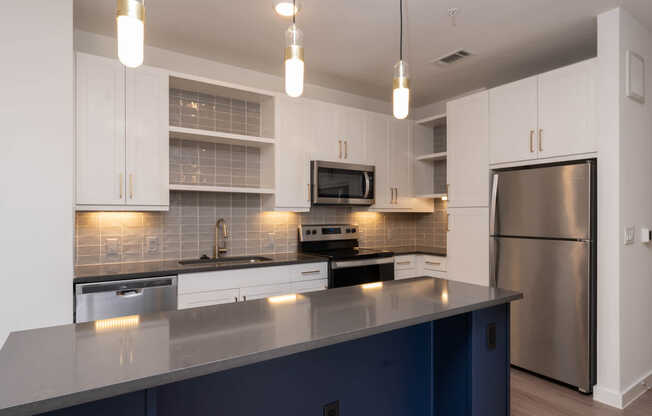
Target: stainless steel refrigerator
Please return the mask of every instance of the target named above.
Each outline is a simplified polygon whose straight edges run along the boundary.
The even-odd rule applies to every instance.
[[[595,160],[568,164],[493,171],[490,216],[491,286],[522,291],[524,299],[511,305],[511,364],[576,387],[582,392],[591,392],[595,381],[595,372],[596,210],[596,187]]]

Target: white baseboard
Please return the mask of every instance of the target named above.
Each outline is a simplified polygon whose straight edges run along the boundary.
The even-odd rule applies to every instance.
[[[650,388],[652,388],[652,370],[648,374],[627,388],[621,393],[598,385],[594,386],[593,393],[593,399],[604,404],[620,409],[624,409],[642,395]]]
[[[615,408],[622,409],[622,394],[613,390],[599,386],[600,385],[595,385],[593,389],[593,399],[599,402]]]
[[[646,392],[650,388],[652,387],[652,370],[647,375],[643,377],[637,382],[632,385],[624,391],[622,399],[623,407],[624,408],[626,407]]]

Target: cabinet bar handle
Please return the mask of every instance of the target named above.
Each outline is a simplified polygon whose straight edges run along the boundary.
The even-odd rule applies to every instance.
[[[311,185],[309,184],[307,184],[307,202],[310,202],[311,200]]]
[[[398,187],[394,189],[396,189],[395,200],[397,204],[398,202],[399,192],[399,188]]]
[[[409,264],[412,262],[408,261],[404,261],[402,262],[396,262],[397,265],[402,265]]]
[[[342,140],[338,140],[339,146],[339,157],[337,158],[342,159]]]
[[[236,304],[238,301],[238,297],[236,296],[234,297]]]
[[[539,129],[539,138],[538,143],[539,151],[541,152],[543,151],[542,140],[543,129]]]
[[[244,297],[243,295],[243,301],[246,301],[247,300],[245,295]]]
[[[301,274],[306,275],[312,274],[316,274],[320,273],[320,270],[315,270],[313,271],[305,271],[301,272]]]
[[[130,199],[133,199],[134,195],[133,188],[133,174],[130,173],[129,176]]]
[[[348,159],[348,141],[345,140],[344,143],[344,159]]]
[[[121,199],[123,198],[123,194],[124,180],[123,173],[120,173],[119,176],[119,199]]]
[[[427,261],[424,263],[431,265],[441,265],[441,263],[439,262],[435,262]]]
[[[534,153],[534,144],[533,139],[534,141],[534,135],[535,131],[534,130],[530,130],[530,152],[533,153]]]

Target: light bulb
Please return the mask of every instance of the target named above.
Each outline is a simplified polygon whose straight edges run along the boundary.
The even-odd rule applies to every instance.
[[[291,17],[299,12],[299,3],[295,6],[292,1],[276,1],[274,4],[274,9],[277,14],[284,17]]]
[[[123,65],[134,68],[142,65],[144,58],[144,27],[145,9],[142,2],[134,0],[118,0],[117,17],[117,28],[118,58]]]
[[[293,24],[286,32],[285,65],[285,90],[287,95],[291,97],[298,97],[302,95],[303,91],[304,77],[303,42],[303,36],[301,31]]]
[[[396,119],[405,119],[409,113],[409,97],[410,99],[409,82],[407,64],[401,60],[394,66],[393,91],[393,114]]]

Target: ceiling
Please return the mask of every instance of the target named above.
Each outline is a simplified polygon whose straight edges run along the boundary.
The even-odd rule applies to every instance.
[[[648,27],[652,29],[652,1],[645,0],[404,0],[406,39],[404,54],[409,65],[414,105],[419,106],[449,98],[468,91],[501,84],[596,55],[596,15],[621,4]],[[391,99],[393,66],[398,59],[399,33],[398,0],[299,0],[303,8],[297,17],[297,24],[305,33],[306,82],[387,101]],[[146,0],[147,14],[146,40],[149,45],[281,76],[284,33],[290,22],[274,14],[271,0]],[[75,26],[82,30],[115,37],[115,0],[74,0]],[[438,67],[428,62],[459,48],[472,52],[474,56],[447,68]],[[455,26],[448,14],[449,7],[458,7]]]

